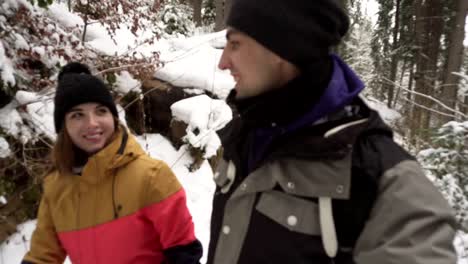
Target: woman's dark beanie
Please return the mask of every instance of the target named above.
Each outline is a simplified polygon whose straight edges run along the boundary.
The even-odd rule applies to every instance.
[[[328,55],[331,47],[337,45],[349,29],[349,18],[339,0],[233,0],[232,6],[226,21],[227,25],[248,35],[267,48],[281,57],[301,68],[305,67],[314,60]]]
[[[94,102],[95,103],[99,103],[109,108],[113,116],[118,117],[117,109],[109,90],[105,84],[99,79],[91,74],[90,70],[86,65],[76,62],[71,62],[63,67],[58,76],[58,86],[56,92],[54,101],[55,105],[54,114],[54,119],[56,132],[58,133],[62,130],[66,113],[79,104]]]

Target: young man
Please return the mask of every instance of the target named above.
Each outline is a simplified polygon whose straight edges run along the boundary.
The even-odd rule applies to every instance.
[[[336,0],[234,0],[231,12],[228,18],[227,42],[218,68],[229,70],[236,81],[235,88],[228,97],[228,101],[235,105],[239,113],[220,133],[224,148],[224,156],[215,177],[217,188],[214,198],[208,264],[259,264],[286,263],[427,264],[456,263],[456,257],[453,244],[455,222],[450,207],[426,177],[415,160],[392,140],[392,132],[375,111],[371,110],[358,96],[365,86],[350,68],[338,57],[329,53],[330,48],[338,43],[349,27],[348,18]]]

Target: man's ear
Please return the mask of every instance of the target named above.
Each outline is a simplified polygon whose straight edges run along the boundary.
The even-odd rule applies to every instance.
[[[279,61],[277,62],[280,67],[282,72],[286,78],[286,79],[290,80],[300,75],[300,69],[296,66],[290,62],[278,56],[277,60]]]
[[[287,61],[278,55],[270,51],[271,52],[273,56],[271,56],[272,60],[273,63],[280,66],[280,67],[284,67],[287,63]]]

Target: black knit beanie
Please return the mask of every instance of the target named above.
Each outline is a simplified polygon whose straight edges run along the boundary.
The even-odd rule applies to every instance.
[[[91,74],[90,70],[86,65],[76,62],[71,62],[63,67],[58,76],[58,86],[56,92],[54,101],[55,105],[54,114],[54,119],[56,132],[58,133],[62,130],[66,113],[75,106],[80,104],[92,102],[99,103],[109,108],[113,116],[118,117],[117,109],[112,97],[106,85],[99,79]]]
[[[330,47],[337,45],[346,33],[349,27],[349,19],[342,7],[340,0],[233,0],[232,6],[226,21],[227,25],[248,35],[276,54],[299,67],[304,68],[313,61],[328,55]]]

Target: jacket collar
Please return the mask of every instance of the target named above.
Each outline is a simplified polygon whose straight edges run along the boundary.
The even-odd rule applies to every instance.
[[[93,183],[97,183],[112,174],[112,172],[134,160],[138,157],[145,154],[138,143],[133,136],[128,134],[127,129],[121,126],[120,130],[114,140],[103,149],[92,156],[88,158],[88,160],[83,168],[80,179],[86,182]]]
[[[392,137],[394,132],[386,125],[377,112],[369,108],[362,99],[356,98],[352,105],[358,110],[354,115],[349,115],[346,110],[342,111],[334,116],[330,116],[330,120],[322,124],[314,125],[310,125],[274,142],[271,148],[270,158],[287,157],[294,157],[302,159],[340,159],[347,155],[352,149],[355,142],[364,135],[369,134],[378,134]]]
[[[391,129],[386,125],[377,112],[369,108],[362,99],[358,97],[347,107],[353,110],[348,110],[344,109],[328,116],[327,121],[320,124],[310,124],[285,136],[279,137],[271,146],[269,152],[266,156],[266,159],[293,158],[310,160],[319,159],[339,159],[347,155],[357,138],[366,134],[382,134],[392,138],[393,134]],[[245,127],[240,119],[236,119],[219,132],[225,150],[224,156],[226,160],[235,159],[238,147],[248,134],[249,129]]]

